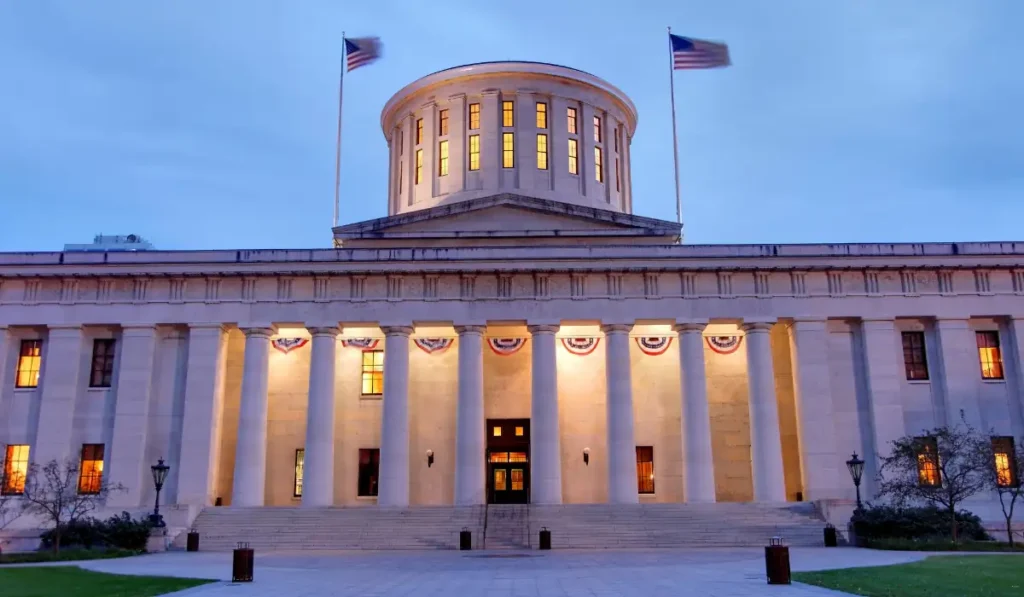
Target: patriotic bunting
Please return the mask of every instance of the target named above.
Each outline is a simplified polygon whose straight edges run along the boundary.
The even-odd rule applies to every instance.
[[[342,340],[342,344],[344,347],[357,348],[364,350],[374,350],[378,345],[380,339],[374,338],[348,338]]]
[[[452,344],[453,340],[452,338],[418,338],[414,340],[415,345],[426,353],[438,353],[446,351]]]
[[[662,354],[667,351],[671,344],[672,337],[667,336],[662,337],[635,337],[636,342],[641,351],[645,354],[654,356]]]
[[[271,343],[274,348],[281,352],[286,354],[295,349],[302,347],[308,343],[308,339],[295,337],[283,337],[279,338],[273,339]]]
[[[584,356],[593,352],[599,344],[599,338],[593,337],[586,338],[584,337],[576,337],[574,338],[562,338],[561,341],[564,347],[571,353],[578,356]]]
[[[730,354],[738,350],[742,340],[741,336],[706,336],[705,339],[709,347],[715,352],[721,354]]]
[[[518,352],[525,344],[527,338],[495,338],[487,338],[488,345],[494,353],[503,356],[507,356]]]

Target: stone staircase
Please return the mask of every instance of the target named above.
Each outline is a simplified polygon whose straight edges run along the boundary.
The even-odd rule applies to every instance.
[[[652,504],[630,505],[585,504],[548,506],[538,505],[501,505],[454,507],[416,507],[404,508],[348,507],[314,508],[284,507],[248,508],[225,507],[204,509],[192,525],[200,532],[200,548],[205,551],[228,551],[242,540],[258,550],[343,550],[458,549],[459,532],[466,527],[472,534],[474,549],[537,549],[539,530],[550,529],[554,549],[654,548],[663,547],[733,547],[766,545],[770,537],[781,536],[786,544],[796,546],[822,545],[824,522],[816,514],[812,503],[773,504],[723,503],[718,504]],[[185,540],[184,533],[175,539],[174,545],[183,549]]]

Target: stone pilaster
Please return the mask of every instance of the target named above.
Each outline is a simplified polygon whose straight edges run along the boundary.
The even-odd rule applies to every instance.
[[[1008,376],[1012,374],[1016,392],[1009,393],[1011,420],[1011,427],[1014,437],[1024,437],[1024,318],[1011,318],[1008,323],[1007,329],[1012,342],[1003,344],[1012,344],[1014,350],[1010,351],[1004,350],[1004,365],[1011,365],[1005,369]]]
[[[485,418],[483,384],[483,335],[486,326],[478,325],[456,326],[459,335],[458,360],[458,395],[456,429],[456,456],[454,505],[475,505],[485,503],[485,454],[486,450],[484,422]]]
[[[716,501],[714,470],[705,365],[703,332],[706,326],[706,322],[679,322],[674,328],[678,335],[681,379],[683,456],[684,468],[684,501],[696,503],[712,503]]]
[[[75,402],[82,379],[82,363],[84,356],[84,338],[81,326],[51,326],[43,345],[41,389],[36,445],[31,448],[30,459],[42,466],[54,459],[62,464],[69,459],[77,463],[71,443]]]
[[[119,366],[117,375],[113,432],[110,449],[106,457],[109,470],[108,479],[110,483],[124,485],[125,492],[112,492],[107,499],[107,506],[131,508],[140,506],[143,492],[152,481],[149,474],[149,463],[145,462],[144,454],[146,450],[157,335],[155,326],[124,327],[121,336],[119,350]]]
[[[633,324],[608,324],[602,326],[606,342],[607,439],[608,461],[608,503],[621,504],[639,503],[638,493],[631,373],[629,347],[629,334]]]
[[[409,506],[409,409],[408,398],[409,376],[409,338],[414,328],[406,326],[383,327],[385,335],[385,356],[379,479],[378,504],[382,506]]]
[[[802,480],[805,499],[812,500],[835,497],[839,492],[840,468],[844,459],[839,456],[835,440],[833,404],[828,356],[828,329],[826,320],[811,320],[797,319],[789,329],[792,358],[793,375],[797,414]]]
[[[181,504],[204,506],[213,504],[221,430],[226,350],[226,332],[223,324],[194,324],[189,327],[184,406],[179,466],[189,466],[188,474],[178,474],[177,502]]]
[[[935,326],[940,358],[941,386],[947,425],[952,426],[960,425],[965,422],[981,432],[987,430],[981,415],[978,385],[981,378],[980,361],[975,331],[971,327],[967,319],[938,319]]]
[[[312,339],[304,462],[302,497],[302,505],[314,507],[333,505],[334,497],[335,368],[337,343],[340,329],[335,326],[308,327]]]
[[[265,492],[269,371],[269,357],[270,339],[275,331],[271,324],[243,328],[246,337],[243,367],[243,372],[232,500],[232,506],[264,506]]]
[[[865,370],[864,374],[869,402],[874,440],[875,459],[887,456],[891,453],[891,442],[905,435],[905,424],[901,396],[901,383],[905,374],[902,355],[898,347],[899,340],[893,320],[876,320],[866,319],[862,322]],[[878,462],[870,462],[865,468],[864,479],[865,497],[870,500],[876,491],[874,477],[878,469]]]
[[[770,340],[770,334],[773,324],[764,322],[753,322],[742,325],[745,333],[749,384],[749,395],[752,469],[755,502],[782,502],[786,500],[785,485],[778,411],[774,382],[773,365]]]
[[[558,411],[556,353],[555,335],[558,325],[530,325],[528,328],[532,336],[532,389],[531,412],[531,504],[558,504],[562,503],[561,478],[561,462]]]

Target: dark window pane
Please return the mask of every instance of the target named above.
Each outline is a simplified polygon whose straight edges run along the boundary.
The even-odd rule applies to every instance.
[[[378,495],[379,453],[379,449],[359,449],[359,456],[358,487],[358,497],[370,497]]]

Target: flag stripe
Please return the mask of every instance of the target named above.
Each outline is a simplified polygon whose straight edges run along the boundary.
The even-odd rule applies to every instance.
[[[709,41],[683,37],[670,34],[673,62],[673,69],[697,69],[727,66],[731,64],[728,47],[724,44]]]
[[[378,38],[353,38],[351,39],[345,39],[346,63],[346,70],[350,71],[373,62],[381,56],[380,47]]]

